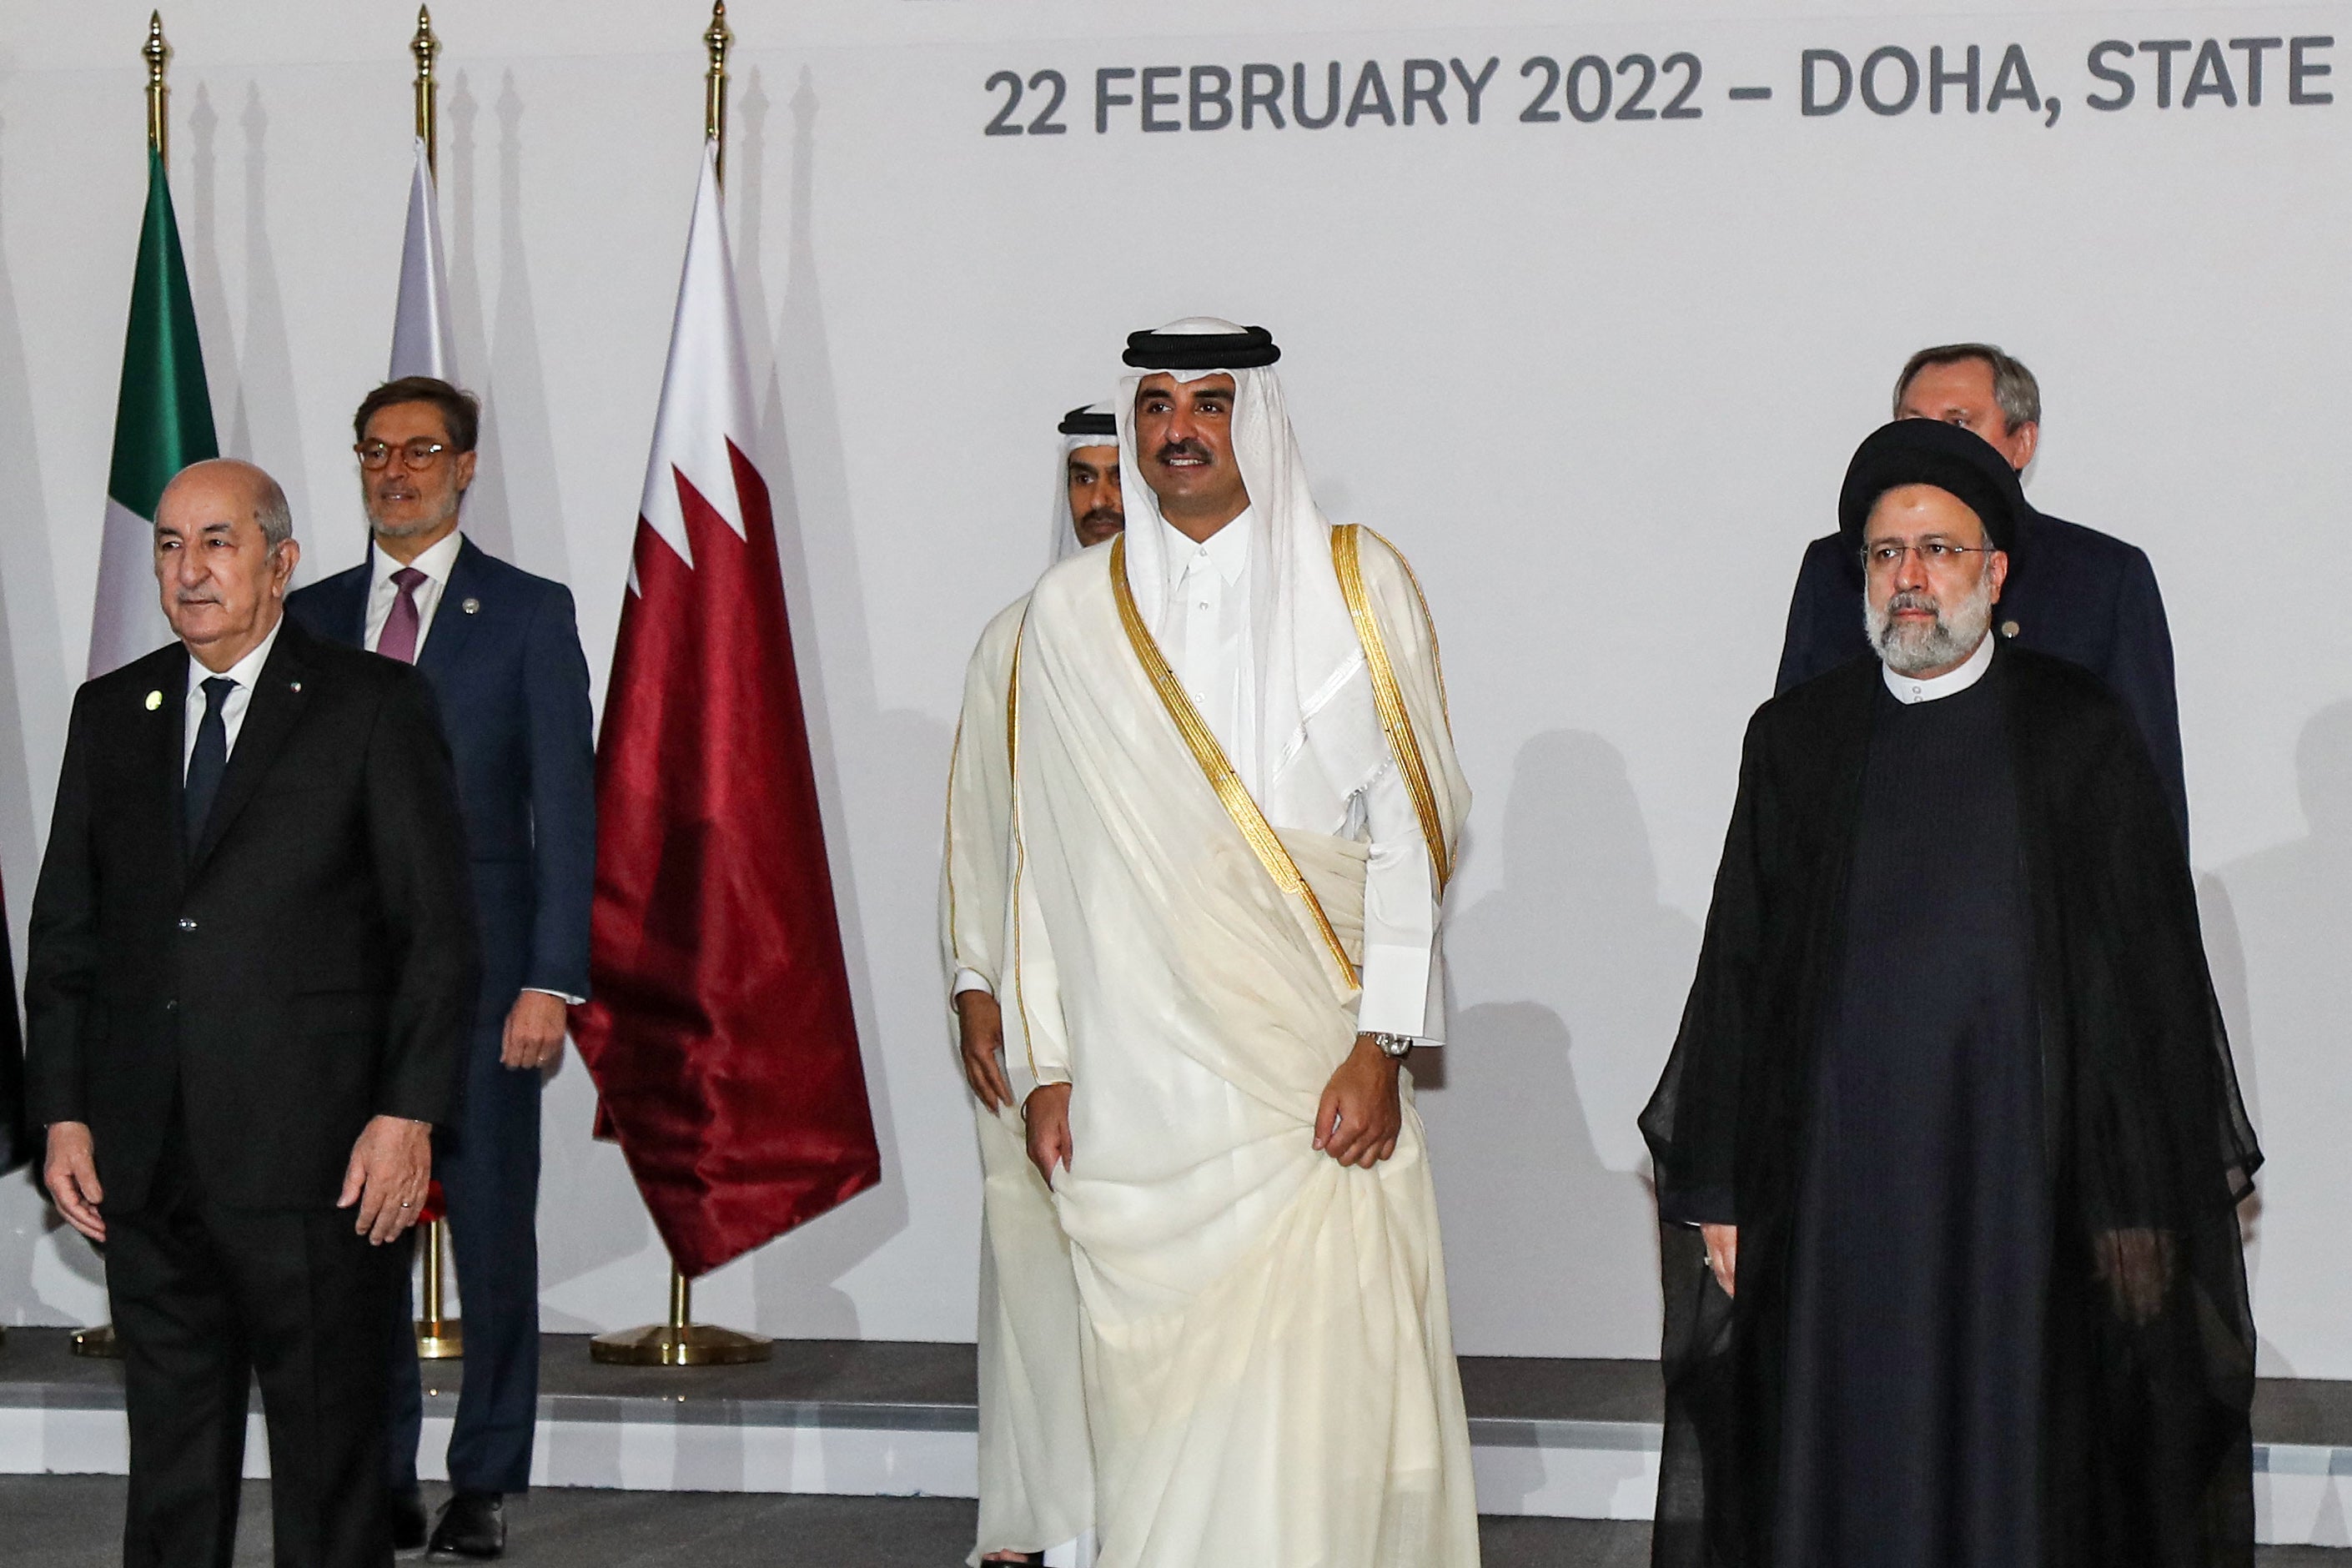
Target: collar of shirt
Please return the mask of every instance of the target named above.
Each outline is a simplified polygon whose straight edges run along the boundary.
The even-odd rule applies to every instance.
[[[232,754],[255,689],[284,623],[283,614],[257,646],[222,674],[235,683],[222,702],[222,718],[227,749]],[[183,773],[190,763],[206,704],[201,683],[215,675],[191,654],[188,660],[187,689],[184,706]]]
[[[1237,582],[1249,565],[1252,530],[1255,526],[1253,509],[1246,508],[1205,542],[1195,542],[1187,558],[1186,575],[1204,560],[1228,586]]]
[[[371,548],[372,585],[383,584],[396,594],[398,587],[391,583],[392,575],[405,564],[422,572],[437,588],[446,586],[463,542],[462,530],[453,529],[450,533],[418,554],[413,562],[403,563],[377,545]]]
[[[455,530],[407,563],[425,574],[425,581],[416,585],[414,597],[419,617],[415,652],[421,657],[435,624],[438,605],[463,544],[462,530]],[[371,581],[362,645],[368,651],[376,651],[400,591],[392,577],[404,564],[379,547],[372,547],[370,559]]]
[[[222,674],[236,683],[240,691],[249,692],[257,682],[284,624],[282,610],[279,618],[261,642]],[[191,653],[188,663],[187,697],[196,704],[195,712],[200,716],[203,710],[202,682],[215,675]]]
[[[1965,663],[1939,676],[1923,679],[1901,675],[1891,668],[1882,664],[1882,673],[1888,690],[1900,701],[1908,705],[1942,700],[1967,690],[1983,678],[1992,661],[1996,638],[1989,631]]]

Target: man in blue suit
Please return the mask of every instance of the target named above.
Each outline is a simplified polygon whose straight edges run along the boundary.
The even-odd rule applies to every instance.
[[[2137,723],[2185,840],[2188,811],[2168,623],[2152,566],[2142,550],[2112,536],[2031,510],[2020,520],[1995,628],[2002,638],[2091,669],[2121,699]],[[1894,416],[1958,424],[1993,445],[2021,475],[2036,453],[2042,408],[2038,383],[2023,363],[1990,343],[1957,343],[1924,349],[1910,357],[1895,384]],[[1860,612],[1864,584],[1860,563],[1834,531],[1807,548],[1790,606],[1775,692],[1782,692],[1869,651]]]
[[[478,401],[435,377],[405,377],[380,386],[362,402],[354,420],[364,504],[373,537],[368,562],[290,595],[288,613],[319,636],[416,665],[432,683],[455,762],[480,927],[484,977],[456,1123],[436,1141],[435,1167],[445,1194],[467,1330],[464,1382],[446,1459],[453,1495],[431,1533],[435,1558],[494,1558],[504,1551],[503,1496],[527,1489],[535,1423],[539,1348],[536,1237],[542,1072],[562,1054],[566,1005],[586,999],[595,833],[590,680],[568,589],[488,555],[459,532],[459,507],[476,471]],[[390,1487],[398,1544],[425,1543],[415,1467],[422,1418],[419,1372],[404,1295],[395,1337]]]

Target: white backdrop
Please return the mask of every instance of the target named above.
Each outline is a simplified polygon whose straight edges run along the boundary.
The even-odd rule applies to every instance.
[[[2346,113],[2352,46],[2231,43],[2333,37],[2347,7],[2067,5],[1968,16],[1897,0],[1747,5],[1381,0],[738,0],[730,205],[887,1181],[883,1187],[709,1280],[698,1302],[712,1317],[786,1335],[969,1338],[978,1210],[971,1126],[948,1051],[931,932],[940,795],[964,654],[982,621],[1034,575],[1053,416],[1107,393],[1124,331],[1202,310],[1270,325],[1326,509],[1397,540],[1421,572],[1444,636],[1456,729],[1478,802],[1453,910],[1454,1046],[1428,1095],[1464,1351],[1635,1356],[1654,1352],[1654,1241],[1634,1118],[1673,1036],[1730,795],[1744,716],[1769,690],[1794,564],[1909,349],[1962,336],[2001,342],[2041,373],[2048,407],[2036,502],[2145,545],[2171,596],[2200,876],[2218,976],[2271,1163],[2252,1234],[2265,1371],[2352,1378],[2352,625],[2326,598],[2352,486],[2336,394],[2347,349]],[[443,188],[462,363],[491,409],[469,529],[490,548],[574,586],[601,698],[688,214],[701,104],[695,0],[443,0]],[[345,416],[384,363],[408,167],[407,0],[180,0],[172,9],[175,188],[223,443],[286,481],[313,575],[361,553]],[[88,625],[141,181],[141,0],[0,0],[0,848],[18,948]],[[542,1269],[550,1326],[605,1329],[657,1315],[666,1265],[615,1152],[590,1143],[586,1078],[569,1062],[550,1089]],[[79,1322],[104,1315],[92,1254],[48,1225],[21,1175],[0,1184],[0,1321]],[[1836,112],[1806,113],[1804,50],[1835,51],[1860,79]],[[1067,82],[1059,134],[984,135],[1019,73],[1025,128],[1054,96],[1049,69]],[[1316,118],[1339,61],[1342,118],[1298,125],[1293,63]],[[1835,99],[1838,67],[1821,55],[1811,108]]]

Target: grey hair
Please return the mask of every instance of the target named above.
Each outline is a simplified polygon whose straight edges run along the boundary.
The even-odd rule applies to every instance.
[[[294,526],[289,504],[282,487],[269,475],[257,468],[257,481],[254,518],[263,535],[266,548],[272,552],[293,537]]]
[[[242,459],[217,458],[195,460],[180,469],[164,488],[167,494],[188,475],[199,469],[221,468],[236,471],[252,485],[254,520],[263,535],[266,550],[272,552],[293,538],[294,527],[289,503],[280,484],[260,467]]]
[[[1924,368],[1974,361],[1985,363],[1992,373],[1994,396],[2011,431],[2025,424],[2038,424],[2042,415],[2038,382],[2028,367],[1996,345],[1979,342],[1964,342],[1927,347],[1912,354],[1904,366],[1894,389],[1892,412],[1898,418],[1909,384]]]

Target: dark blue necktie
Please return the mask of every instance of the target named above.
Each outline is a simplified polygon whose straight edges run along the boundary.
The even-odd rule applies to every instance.
[[[197,729],[195,742],[188,766],[184,795],[185,845],[191,855],[199,842],[225,771],[228,750],[224,711],[226,699],[236,684],[227,677],[213,677],[201,682],[207,704]]]

